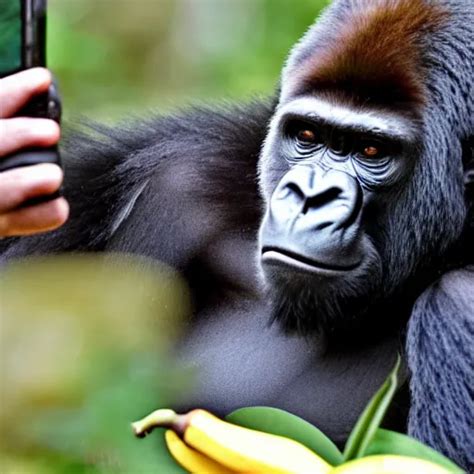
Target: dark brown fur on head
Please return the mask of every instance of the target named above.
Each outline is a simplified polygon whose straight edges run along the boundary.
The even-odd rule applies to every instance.
[[[350,9],[337,19],[331,27],[330,42],[324,42],[324,47],[318,48],[299,66],[295,76],[295,93],[316,92],[320,95],[326,95],[361,105],[383,106],[388,105],[406,110],[416,111],[424,102],[425,94],[424,86],[423,47],[426,41],[426,34],[434,31],[444,22],[445,14],[440,8],[421,0],[353,0],[350,4]]]

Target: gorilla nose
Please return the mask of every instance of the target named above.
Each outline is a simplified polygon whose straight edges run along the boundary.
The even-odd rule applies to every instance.
[[[299,165],[291,169],[282,179],[273,193],[267,215],[262,224],[261,235],[262,251],[270,250],[280,252],[293,256],[300,256],[306,261],[314,260],[324,265],[340,268],[352,267],[360,261],[360,221],[363,199],[363,193],[357,180],[344,171],[334,170],[323,170],[319,166]]]
[[[330,226],[335,230],[348,228],[355,222],[360,212],[362,204],[362,191],[356,180],[347,173],[336,170],[325,170],[315,166],[297,166],[285,175],[277,187],[272,197],[271,204],[271,211],[273,218],[286,226],[296,227],[300,226],[307,229],[320,230]]]

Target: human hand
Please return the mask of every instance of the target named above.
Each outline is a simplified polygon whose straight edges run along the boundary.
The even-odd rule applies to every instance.
[[[59,166],[52,164],[40,164],[8,170],[0,173],[0,237],[27,235],[52,230],[60,226],[67,220],[69,209],[67,201],[63,197],[32,206],[19,208],[22,204],[31,199],[51,194],[59,189],[63,180],[63,172]],[[51,74],[44,68],[34,68],[0,79],[0,159],[21,149],[34,146],[43,147],[53,146],[60,140],[60,126],[52,120],[40,118],[20,117],[11,117],[17,112],[35,95],[47,91],[52,81]]]

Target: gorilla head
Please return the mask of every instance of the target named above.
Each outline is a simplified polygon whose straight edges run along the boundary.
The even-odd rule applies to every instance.
[[[463,17],[471,7],[466,1],[428,2],[421,0],[343,0],[333,4],[293,51],[283,74],[280,98],[260,160],[260,185],[267,209],[260,231],[260,251],[264,274],[274,302],[274,316],[287,330],[331,332],[343,328],[349,331],[369,321],[382,320],[393,309],[400,315],[404,310],[398,302],[407,301],[409,292],[438,273],[463,236],[468,213],[463,182],[463,144],[473,132],[473,96],[465,93],[473,82],[473,69],[468,44],[474,40]]]

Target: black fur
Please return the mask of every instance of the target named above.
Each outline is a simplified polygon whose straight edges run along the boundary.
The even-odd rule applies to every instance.
[[[260,219],[261,209],[257,186],[256,165],[272,109],[271,100],[252,103],[246,106],[223,106],[195,108],[182,114],[131,121],[118,127],[109,127],[95,123],[83,123],[81,128],[65,134],[62,147],[65,172],[64,194],[71,206],[70,219],[64,227],[55,232],[38,236],[0,240],[1,261],[28,255],[72,251],[102,251],[112,243],[122,250],[152,256],[179,267],[196,252],[203,234],[211,239],[211,233],[226,230],[255,233]],[[121,242],[121,231],[114,230],[114,226],[122,211],[137,190],[147,182],[140,201],[134,212],[137,222],[129,225],[133,226],[133,238],[128,237]],[[196,222],[195,236],[191,225],[196,219],[184,218],[198,212],[201,205],[206,212],[212,207],[212,213],[201,216],[209,222]],[[159,233],[159,246],[152,240]],[[157,227],[161,222],[160,216],[165,216],[162,226]],[[234,178],[237,171],[242,182]],[[170,232],[173,237],[167,238],[165,232]],[[185,259],[182,252],[190,253]]]
[[[412,368],[412,399],[409,429],[412,435],[422,439],[432,446],[441,447],[446,454],[470,471],[474,466],[474,386],[474,354],[472,348],[474,337],[474,266],[468,266],[464,269],[450,272],[444,275],[441,280],[430,286],[418,299],[414,307],[410,321],[408,339],[408,355]]]

